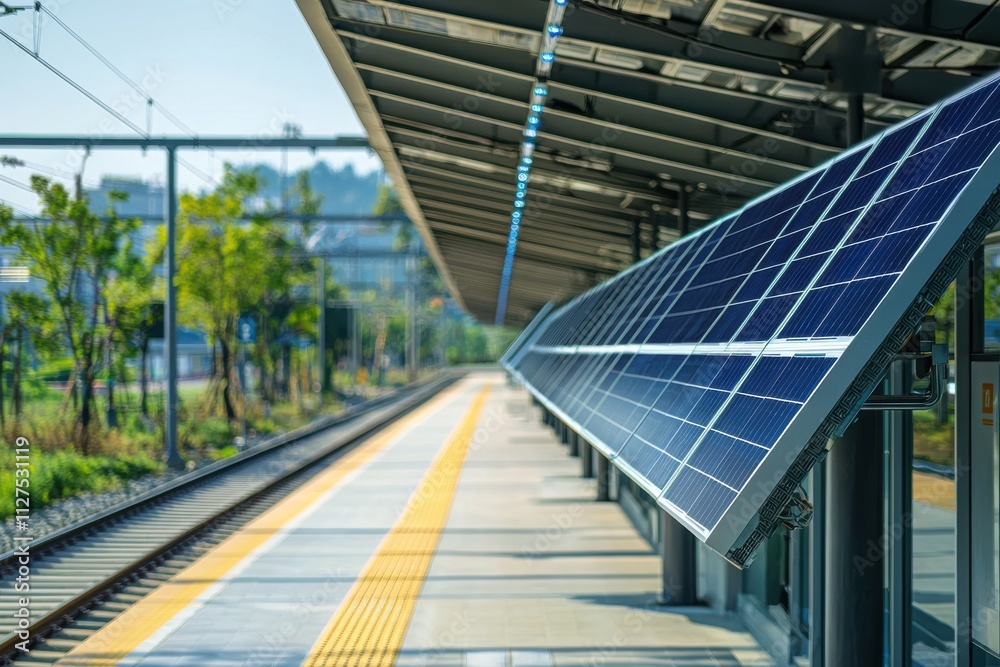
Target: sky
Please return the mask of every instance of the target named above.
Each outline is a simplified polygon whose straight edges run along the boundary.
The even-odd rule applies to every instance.
[[[169,3],[116,0],[46,0],[43,5],[183,123],[201,135],[279,136],[284,122],[299,124],[307,136],[362,135],[364,129],[293,0],[173,0]],[[0,35],[0,134],[139,135]],[[146,101],[43,12],[39,55],[142,129],[147,127]],[[163,182],[165,158],[160,150],[96,149],[85,165],[84,184],[94,186],[103,175],[139,176]],[[49,177],[66,183],[80,167],[82,152],[77,149],[22,150],[0,147],[0,153],[28,161],[28,167],[0,167],[0,175],[26,185],[31,174],[47,169]],[[217,179],[225,162],[266,162],[280,166],[280,152],[234,152],[198,150],[179,153],[201,176],[182,166],[177,169],[181,188],[197,191],[212,185],[207,175]],[[349,162],[359,173],[380,169],[379,159],[367,151],[289,152],[289,169],[303,168],[320,158],[337,168]],[[33,10],[0,17],[0,29],[30,49],[34,45]],[[26,212],[37,211],[36,196],[0,179],[0,199]],[[183,131],[154,110],[151,128],[154,135],[184,135]],[[8,5],[31,5],[26,0],[5,0]]]

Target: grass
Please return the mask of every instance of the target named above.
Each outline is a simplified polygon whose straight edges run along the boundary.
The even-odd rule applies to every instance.
[[[83,456],[71,450],[48,452],[32,448],[30,454],[29,478],[30,510],[35,511],[61,499],[87,492],[100,493],[118,488],[129,481],[164,469],[164,465],[147,454],[139,454],[115,456]],[[0,451],[0,519],[7,519],[15,514],[15,487],[16,471],[14,450],[5,445]]]
[[[939,424],[935,410],[913,411],[914,451],[914,458],[948,466],[954,466],[954,426],[953,407],[950,407],[949,419],[943,424]]]

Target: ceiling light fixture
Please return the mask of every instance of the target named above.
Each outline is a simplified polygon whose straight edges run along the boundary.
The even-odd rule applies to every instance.
[[[505,318],[514,258],[525,204],[538,131],[541,125],[541,116],[545,108],[545,100],[549,93],[547,80],[556,59],[556,44],[564,31],[562,23],[569,0],[550,0],[542,35],[542,41],[536,66],[535,81],[529,101],[530,111],[526,120],[520,152],[521,158],[516,174],[516,186],[505,258],[501,275],[496,312],[496,325],[503,325]]]

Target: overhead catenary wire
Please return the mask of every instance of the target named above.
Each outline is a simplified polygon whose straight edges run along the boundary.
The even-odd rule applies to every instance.
[[[34,52],[36,56],[40,54],[41,38],[41,30],[40,5],[36,5],[36,9],[33,13],[33,44]]]
[[[174,125],[193,138],[197,136],[195,132],[159,103],[138,83],[128,76],[97,49],[71,28],[54,13],[39,3],[40,10],[50,17],[72,37],[76,40],[111,71],[145,99],[148,105],[155,108]]]
[[[5,206],[11,209],[15,212],[22,216],[33,216],[33,214],[26,209],[8,200],[0,198],[0,206]]]
[[[4,182],[19,188],[28,192],[34,193],[34,189],[30,185],[22,183],[12,178],[6,176],[0,173],[0,181]]]
[[[138,84],[126,75],[101,53],[74,31],[54,13],[39,3],[38,7],[69,34],[75,39],[115,74],[145,98],[149,98],[148,93]]]
[[[152,118],[151,113],[154,108],[170,122],[187,135],[193,138],[197,138],[197,133],[158,102],[142,86],[127,75],[107,57],[64,22],[53,12],[39,3],[38,7],[72,37],[84,47],[113,73],[145,99],[147,103],[147,128],[143,136],[150,136],[152,129]],[[199,169],[186,160],[178,157],[176,161],[189,171],[211,185],[218,185],[215,178]]]
[[[2,36],[31,57],[44,66],[61,79],[124,124],[141,136],[148,137],[147,133],[123,115],[119,113],[95,95],[39,55],[34,54],[32,50],[22,44],[5,31],[0,30],[0,36]]]
[[[142,137],[147,138],[151,136],[151,117],[147,112],[147,129],[144,130],[104,102],[96,95],[92,93],[39,55],[41,25],[37,18],[41,11],[48,16],[119,78],[139,94],[146,100],[148,109],[156,108],[165,118],[193,139],[198,137],[191,127],[184,123],[151,96],[143,87],[125,74],[97,49],[84,39],[55,14],[40,3],[36,3],[35,11],[34,51],[19,42],[6,32],[0,30],[0,34],[17,47],[33,58],[104,110]],[[212,176],[199,169],[183,158],[177,157],[177,162],[190,172],[210,185],[216,186],[219,182]]]
[[[61,179],[75,181],[77,174],[72,171],[21,159],[24,166],[32,170],[46,174]],[[101,186],[98,182],[84,180],[82,184],[89,188],[97,188]]]
[[[217,179],[213,176],[203,171],[179,156],[175,155],[175,160],[196,176],[197,176],[210,185],[215,186],[219,184]]]

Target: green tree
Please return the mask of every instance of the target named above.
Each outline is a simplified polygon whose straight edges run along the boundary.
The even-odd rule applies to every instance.
[[[140,413],[148,417],[148,376],[147,372],[149,345],[148,329],[153,323],[153,305],[162,295],[162,285],[157,289],[154,263],[148,255],[140,255],[132,250],[132,240],[128,239],[121,269],[109,284],[107,299],[107,310],[109,346],[117,352],[116,357],[120,362],[138,350],[139,356]],[[108,395],[109,409],[114,410],[113,382],[109,382]]]
[[[380,185],[375,203],[372,210],[373,214],[381,216],[405,214],[397,193],[394,188],[388,185]],[[413,240],[413,232],[412,225],[407,223],[397,225],[397,234],[392,248],[397,251],[403,251],[409,249]]]
[[[302,169],[297,175],[291,190],[294,203],[292,209],[295,214],[314,216],[320,214],[323,198],[313,189],[308,171]],[[312,223],[308,221],[302,221],[302,237],[303,243],[312,230]]]
[[[207,331],[211,345],[218,346],[219,353],[206,407],[211,411],[220,393],[226,418],[232,421],[237,417],[234,390],[236,384],[236,324],[241,313],[255,313],[259,315],[272,305],[268,300],[278,285],[290,280],[293,259],[288,241],[266,214],[255,215],[249,222],[241,220],[246,202],[258,192],[262,184],[257,172],[239,172],[227,163],[221,183],[214,191],[200,195],[184,194],[180,200],[178,223],[178,270],[176,280],[179,308],[179,321],[184,325]],[[165,232],[161,230],[157,249],[160,256],[165,245]]]
[[[27,347],[34,347],[38,353],[58,353],[58,344],[53,344],[55,340],[51,335],[52,331],[49,304],[37,294],[15,291],[8,294],[6,298],[7,327],[4,332],[5,342],[9,342],[12,359],[11,393],[12,411],[15,422],[19,421],[23,412],[23,400],[22,383],[24,359]]]
[[[43,225],[15,223],[8,216],[0,222],[0,243],[18,247],[21,259],[27,263],[32,274],[43,281],[45,294],[60,341],[71,353],[75,364],[74,374],[80,388],[80,400],[77,418],[81,447],[86,454],[89,446],[94,404],[93,388],[110,337],[101,311],[110,281],[127,262],[128,244],[123,242],[139,225],[139,220],[121,218],[114,209],[113,203],[126,200],[121,193],[110,193],[111,206],[103,217],[91,212],[86,198],[72,197],[65,187],[37,175],[31,177],[31,186],[41,200],[43,215],[51,221]]]
[[[289,396],[292,373],[292,338],[297,335],[306,335],[315,332],[319,309],[315,304],[302,301],[296,294],[309,292],[315,281],[318,258],[308,258],[305,248],[314,226],[310,220],[299,220],[297,234],[282,233],[281,226],[273,226],[269,238],[272,248],[273,265],[270,273],[264,277],[268,283],[268,288],[257,312],[264,325],[258,333],[257,363],[260,368],[261,395],[267,399],[274,394],[284,398]],[[312,189],[308,172],[304,170],[298,173],[291,189],[292,212],[305,217],[319,214],[323,198]]]

